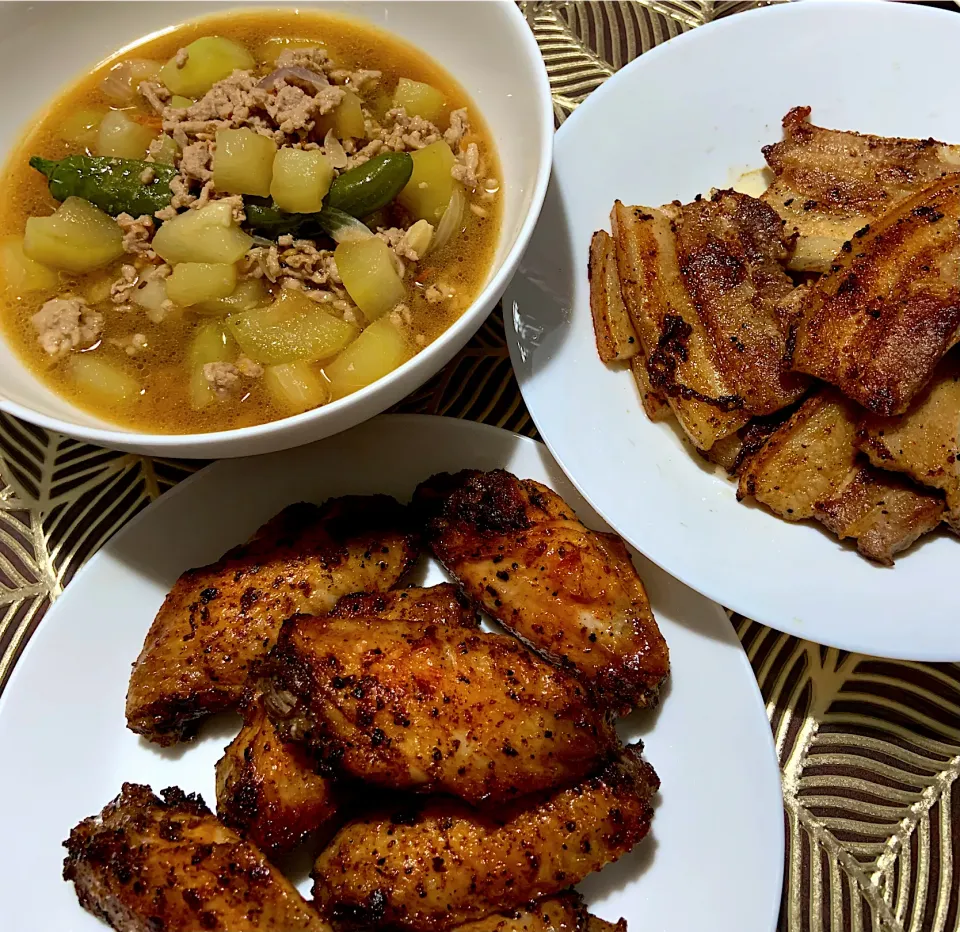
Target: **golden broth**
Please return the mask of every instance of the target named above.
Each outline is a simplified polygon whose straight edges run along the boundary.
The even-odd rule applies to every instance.
[[[448,111],[467,106],[474,138],[480,148],[488,176],[500,178],[493,142],[478,110],[451,76],[411,45],[363,23],[330,15],[292,11],[235,12],[192,22],[130,48],[101,65],[52,102],[9,158],[0,183],[0,238],[22,234],[27,217],[50,215],[58,204],[48,192],[46,179],[27,165],[32,154],[57,159],[84,149],[61,140],[58,130],[66,117],[80,109],[112,106],[98,86],[115,64],[134,57],[164,62],[200,35],[220,35],[240,43],[253,52],[269,37],[312,40],[326,48],[337,67],[349,69],[372,68],[383,73],[376,93],[390,92],[402,76],[440,88],[448,100]],[[196,410],[190,403],[187,351],[195,328],[213,319],[187,311],[153,324],[140,307],[126,313],[111,306],[108,299],[89,302],[105,317],[103,339],[88,351],[133,375],[142,387],[139,395],[125,402],[107,401],[76,384],[65,359],[54,360],[41,349],[30,317],[54,294],[29,294],[18,300],[0,280],[0,301],[5,336],[30,368],[57,393],[101,418],[146,432],[193,433],[244,427],[290,416],[290,409],[273,401],[262,379],[244,383],[244,393]],[[466,209],[461,235],[414,267],[405,278],[410,319],[404,327],[412,355],[434,340],[458,318],[480,291],[491,267],[500,225],[500,197],[483,204],[484,217]],[[120,267],[134,258],[127,254],[108,268],[78,276],[62,273],[60,293],[89,294],[117,279]],[[149,349],[132,357],[108,340],[126,338],[136,332],[146,335]],[[454,300],[432,305],[423,295],[430,284],[449,286],[457,292]],[[140,120],[160,122],[138,98]],[[312,367],[322,377],[323,360]],[[263,74],[272,66],[257,66]]]

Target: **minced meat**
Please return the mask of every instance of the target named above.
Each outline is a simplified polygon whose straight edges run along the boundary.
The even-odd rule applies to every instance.
[[[38,333],[38,341],[45,352],[52,357],[59,358],[68,354],[75,349],[92,345],[99,339],[103,329],[103,315],[87,306],[83,299],[73,296],[65,296],[47,301],[39,311],[31,317],[31,321]]]

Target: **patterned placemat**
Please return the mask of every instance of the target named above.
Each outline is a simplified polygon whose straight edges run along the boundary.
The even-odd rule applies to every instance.
[[[749,656],[766,703],[782,767],[787,842],[784,893],[779,929],[785,932],[958,932],[960,927],[960,826],[960,742],[960,665],[895,662],[841,652],[790,637],[736,615],[731,619]],[[117,528],[199,465],[101,450],[0,415],[0,689],[43,615],[83,563]],[[645,50],[706,22],[761,4],[750,2],[698,2],[645,0],[641,2],[521,3],[549,68],[558,124],[611,74]],[[397,407],[401,410],[468,418],[537,436],[513,376],[498,309],[460,355],[441,374]],[[730,813],[731,833],[750,813]]]

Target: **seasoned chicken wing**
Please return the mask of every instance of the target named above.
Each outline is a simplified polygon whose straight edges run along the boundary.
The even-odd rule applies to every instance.
[[[843,393],[877,415],[887,416],[904,413],[914,396],[927,384],[940,360],[960,336],[960,174],[946,176],[897,205],[858,233],[811,289],[792,326],[792,367],[837,386]]]
[[[945,519],[953,530],[960,534],[960,355],[951,352],[942,362],[926,390],[916,398],[905,414],[890,419],[868,414],[861,420],[858,433],[858,443],[874,465],[882,469],[904,473],[920,484],[945,492],[947,509]]]
[[[784,140],[763,148],[763,153],[776,178],[761,198],[782,216],[786,224],[785,233],[797,237],[790,259],[790,267],[798,271],[826,272],[846,241],[852,241],[855,233],[901,201],[943,175],[960,170],[960,146],[946,145],[931,139],[920,140],[883,137],[822,128],[809,122],[810,107],[795,107],[783,118]]]
[[[628,852],[647,834],[653,813],[651,799],[660,784],[654,772],[641,758],[638,748],[627,748],[620,758],[581,784],[538,799],[519,801],[493,817],[452,801],[433,799],[416,809],[371,814],[344,826],[317,859],[314,869],[314,897],[322,913],[348,928],[405,928],[426,932],[435,932],[503,910],[513,909],[540,897],[553,895]]]
[[[614,754],[619,743],[607,717],[595,707],[579,681],[531,653],[513,638],[447,625],[400,620],[296,616],[287,621],[262,671],[268,709],[282,736],[308,744],[330,767],[385,787],[449,793],[473,802],[507,799],[580,779]]]
[[[364,593],[355,593],[342,597],[329,613],[329,618],[348,619],[377,619],[385,621],[410,621],[422,624],[440,624],[476,629],[480,622],[476,611],[455,585],[448,583],[443,583],[430,587],[411,587],[384,592]]]
[[[289,851],[311,834],[320,831],[332,832],[343,810],[344,792],[327,777],[317,773],[317,763],[303,746],[281,739],[264,709],[261,694],[252,691],[243,701],[244,726],[216,766],[217,814],[223,823],[237,829],[269,855]]]
[[[132,672],[126,703],[127,724],[132,730],[162,745],[190,736],[200,720],[211,713],[235,706],[241,700],[251,663],[265,656],[274,642],[282,621],[297,611],[326,612],[345,594],[365,590],[385,590],[395,585],[417,557],[417,543],[409,528],[406,510],[390,497],[379,496],[346,496],[318,506],[303,503],[290,506],[261,528],[250,542],[233,549],[214,564],[185,572],[174,586],[154,620]]]
[[[575,673],[594,693],[604,707],[617,711],[652,704],[669,669],[668,651],[629,553],[618,536],[589,531],[556,493],[541,484],[498,470],[486,473],[474,471],[435,476],[418,486],[413,502],[426,527],[426,537],[437,558],[457,578],[467,594],[509,630],[546,658]]]
[[[548,897],[519,909],[502,912],[458,926],[451,932],[588,932],[590,918],[579,895],[571,891],[560,895]]]
[[[159,800],[147,786],[126,783],[119,795],[97,816],[85,819],[69,833],[63,879],[74,882],[80,905],[120,932],[246,932],[251,929],[260,932],[332,932],[287,879],[268,863],[258,849],[216,820],[199,797],[175,788],[164,790]]]

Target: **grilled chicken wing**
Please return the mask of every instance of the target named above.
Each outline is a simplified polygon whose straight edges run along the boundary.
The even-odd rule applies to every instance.
[[[873,415],[865,416],[859,425],[858,443],[874,465],[882,469],[904,473],[922,485],[943,490],[948,510],[944,518],[953,530],[960,534],[960,356],[953,352],[944,359],[926,390],[916,398],[906,414],[892,418],[884,418]]]
[[[579,896],[572,891],[558,896],[548,897],[520,909],[499,913],[458,926],[451,932],[588,932],[591,918],[587,913]]]
[[[261,695],[253,691],[243,702],[244,726],[216,766],[217,790],[217,814],[223,823],[237,829],[269,855],[289,851],[312,833],[324,830],[333,832],[342,809],[344,792],[327,777],[317,773],[317,764],[303,746],[281,740],[265,711]]]
[[[856,450],[859,409],[832,389],[824,389],[807,399],[785,423],[774,431],[758,451],[749,456],[742,465],[738,497],[752,496],[781,517],[794,521],[815,518],[840,538],[855,537],[860,553],[883,564],[892,564],[894,554],[911,545],[920,536],[938,526],[943,512],[943,502],[937,495],[866,465]]]
[[[586,932],[627,932],[627,921],[621,918],[616,924],[608,922],[590,914],[587,921]]]
[[[886,212],[839,254],[830,271],[812,287],[792,327],[792,367],[830,383],[875,414],[886,416],[904,413],[913,397],[927,384],[941,358],[960,337],[960,175],[948,175]]]
[[[424,932],[434,932],[557,893],[629,851],[647,834],[653,812],[650,800],[660,784],[654,772],[640,757],[638,748],[630,748],[599,774],[578,785],[536,800],[525,800],[505,809],[498,820],[456,802],[437,799],[427,801],[420,809],[370,815],[345,825],[321,854],[314,867],[314,897],[323,914],[350,928],[406,928]]]
[[[346,496],[318,506],[307,504],[291,505],[259,530],[251,541],[232,550],[216,563],[184,573],[174,586],[154,620],[132,672],[126,703],[127,724],[132,730],[162,745],[190,736],[199,721],[211,713],[235,706],[241,700],[251,663],[265,656],[274,642],[282,621],[297,611],[327,612],[343,594],[364,590],[384,590],[394,586],[418,556],[415,538],[408,526],[406,510],[388,496]]]
[[[263,669],[267,706],[282,736],[308,743],[332,768],[386,787],[450,793],[473,802],[507,799],[581,779],[616,752],[617,739],[608,718],[593,705],[579,681],[537,657],[512,638],[459,627],[400,620],[296,616],[284,623],[277,643]]]
[[[476,611],[455,586],[449,583],[443,583],[428,588],[412,587],[377,593],[355,593],[342,597],[329,613],[329,618],[393,621],[410,621],[422,624],[436,624],[475,629],[479,628],[479,618]]]
[[[643,585],[626,549],[618,536],[589,531],[556,493],[541,484],[498,470],[486,473],[474,471],[435,476],[418,486],[413,501],[426,526],[427,539],[435,554],[477,603],[537,652],[574,673],[593,690],[603,706],[616,711],[652,704],[669,669],[668,649],[652,614]]]
[[[73,881],[81,905],[120,932],[196,932],[200,930],[278,932],[332,932],[289,882],[253,846],[216,820],[197,795],[187,795],[175,788],[163,791],[163,801],[153,795],[149,787],[127,783],[118,797],[106,806],[99,816],[88,818],[75,827],[64,844],[68,851],[64,864],[64,880]]]
[[[901,201],[943,175],[960,170],[960,148],[929,140],[891,138],[827,129],[809,123],[810,107],[795,107],[783,118],[784,140],[763,148],[764,155],[776,178],[761,198],[784,218],[786,236],[797,235],[789,266],[798,271],[827,272],[844,243],[853,239],[855,233]]]

